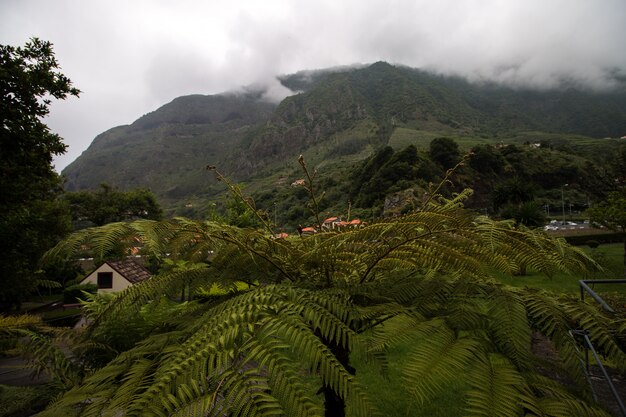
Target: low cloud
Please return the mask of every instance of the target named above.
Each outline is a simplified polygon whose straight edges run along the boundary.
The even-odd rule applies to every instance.
[[[215,94],[248,86],[263,86],[266,100],[277,101],[292,93],[277,81],[277,76],[299,71],[382,61],[425,69],[441,74],[461,76],[475,82],[496,82],[517,87],[545,89],[563,85],[608,90],[626,81],[626,36],[622,33],[626,19],[626,3],[622,0],[517,0],[393,0],[365,2],[354,0],[337,1],[273,0],[264,1],[210,2],[191,0],[180,2],[141,0],[130,2],[95,0],[87,2],[32,0],[8,0],[0,3],[0,44],[20,45],[33,35],[52,41],[64,71],[84,93],[78,105],[54,106],[49,122],[66,140],[71,147],[67,159],[74,159],[103,129],[127,123],[180,95],[189,94]]]

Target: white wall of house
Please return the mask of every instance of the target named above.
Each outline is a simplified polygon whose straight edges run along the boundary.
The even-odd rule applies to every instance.
[[[105,263],[98,268],[82,280],[80,284],[92,283],[98,285],[98,273],[109,272],[107,273],[112,273],[112,288],[99,288],[98,292],[116,292],[121,291],[132,285],[132,284],[116,271],[112,267],[106,263]]]

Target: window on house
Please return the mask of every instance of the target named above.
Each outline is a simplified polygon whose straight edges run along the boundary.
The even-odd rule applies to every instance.
[[[104,289],[108,289],[112,288],[113,280],[112,272],[99,272],[97,276],[97,283],[99,288]]]

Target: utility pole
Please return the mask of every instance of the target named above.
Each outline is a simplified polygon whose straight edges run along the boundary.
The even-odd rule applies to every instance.
[[[350,222],[351,212],[351,202],[352,201],[348,200],[348,208],[347,219],[346,221]]]
[[[565,218],[566,220],[565,213],[564,194],[564,187],[567,187],[568,185],[569,184],[565,184],[561,187],[562,197],[562,225],[566,224],[565,223]]]
[[[570,221],[574,220],[573,219],[572,214],[572,208],[573,204],[571,203],[569,203],[569,213]]]

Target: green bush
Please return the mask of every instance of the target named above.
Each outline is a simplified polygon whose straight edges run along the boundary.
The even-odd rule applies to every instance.
[[[63,295],[63,300],[65,304],[70,304],[79,302],[79,299],[83,298],[83,291],[88,292],[94,294],[98,292],[98,286],[95,284],[89,283],[87,284],[79,284],[68,287],[64,290]]]
[[[608,232],[603,234],[583,235],[564,236],[565,240],[571,245],[579,246],[586,245],[590,238],[602,244],[613,243],[619,243],[624,241],[624,235],[620,233]]]

